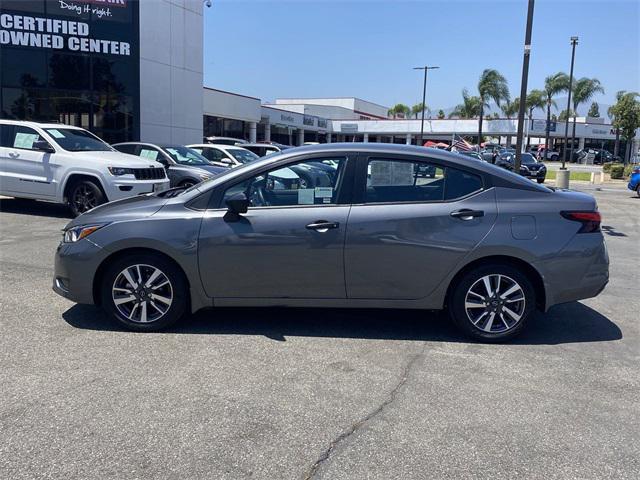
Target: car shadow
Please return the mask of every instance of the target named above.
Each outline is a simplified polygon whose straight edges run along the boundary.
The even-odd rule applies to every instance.
[[[71,219],[72,216],[67,206],[59,204],[26,199],[6,198],[0,198],[0,212],[13,213],[20,214],[43,217],[50,217]]]
[[[470,342],[453,327],[445,312],[428,312],[416,310],[324,309],[301,308],[221,308],[204,310],[186,318],[177,325],[167,330],[167,333],[182,334],[261,335],[277,341],[283,341],[292,336],[389,340],[458,342]],[[577,302],[555,306],[547,314],[537,313],[524,332],[510,343],[522,345],[552,345],[570,343],[595,342],[618,340],[622,338],[622,332],[616,324],[592,308]],[[75,305],[62,314],[63,318],[69,325],[79,329],[129,332],[105,315],[98,307],[86,305]]]

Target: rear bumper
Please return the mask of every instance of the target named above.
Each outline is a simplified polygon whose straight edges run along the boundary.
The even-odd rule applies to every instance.
[[[607,249],[602,234],[598,233],[577,234],[571,242],[556,256],[538,263],[536,267],[543,274],[546,294],[545,310],[557,304],[580,300],[595,297],[603,291],[609,280],[609,261]]]

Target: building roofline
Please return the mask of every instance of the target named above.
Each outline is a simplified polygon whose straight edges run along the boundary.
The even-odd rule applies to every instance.
[[[231,95],[250,99],[257,100],[260,102],[262,101],[260,98],[236,93],[211,87],[204,86],[202,87],[206,90],[210,90],[215,91],[217,92]]]

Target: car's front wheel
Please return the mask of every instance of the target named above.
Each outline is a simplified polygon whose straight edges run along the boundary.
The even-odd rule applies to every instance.
[[[543,184],[545,182],[545,178],[538,178],[537,181],[538,184]]]
[[[501,342],[512,338],[520,333],[535,309],[535,292],[529,279],[517,269],[509,266],[496,264],[480,266],[468,272],[459,279],[449,298],[448,307],[450,315],[455,324],[467,335],[476,339],[487,342]]]
[[[187,311],[188,293],[187,283],[183,273],[176,265],[159,255],[145,254],[129,255],[116,260],[106,270],[102,284],[102,306],[110,316],[129,329],[141,331],[157,331],[166,328],[180,320]]]
[[[636,188],[636,192],[638,197],[640,197],[640,183]]]
[[[74,217],[78,216],[105,202],[106,199],[100,187],[90,180],[80,180],[72,185],[68,192],[67,201],[70,209]]]

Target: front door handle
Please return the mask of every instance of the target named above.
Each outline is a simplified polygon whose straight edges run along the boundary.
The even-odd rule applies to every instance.
[[[17,152],[13,151],[9,151],[8,153],[10,157],[15,158],[19,157],[20,154]]]
[[[306,229],[313,230],[323,233],[331,229],[335,229],[339,227],[339,222],[331,222],[324,220],[319,220],[306,225]]]
[[[473,218],[482,217],[484,216],[484,211],[478,210],[463,209],[455,211],[450,213],[450,216],[456,218],[466,221],[472,220]]]

